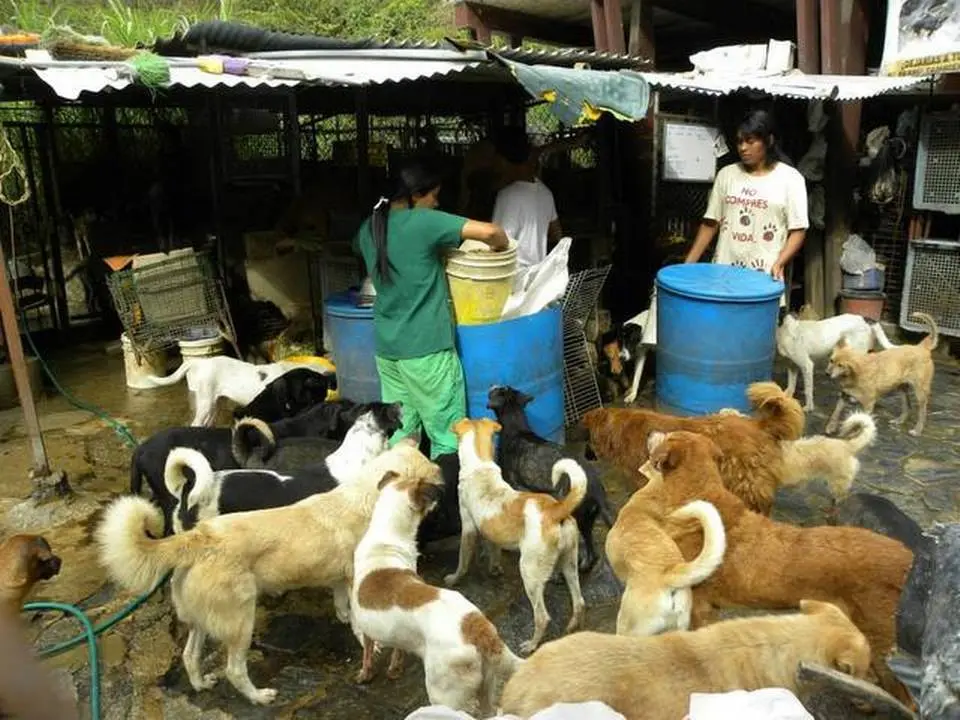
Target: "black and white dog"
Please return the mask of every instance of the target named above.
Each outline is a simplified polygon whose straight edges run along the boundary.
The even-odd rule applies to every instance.
[[[336,383],[335,376],[321,374],[312,369],[296,368],[288,371],[274,380],[247,405],[234,411],[234,419],[249,417],[256,418],[265,422],[274,422],[287,418],[292,418],[320,403],[325,402],[329,389],[335,389]]]
[[[649,316],[649,311],[645,311],[601,335],[598,357],[598,373],[605,402],[616,402],[622,398],[629,404],[634,402],[639,391],[648,351],[643,342],[644,327]]]
[[[377,411],[369,410],[356,420],[339,448],[319,464],[285,473],[267,469],[247,469],[214,471],[204,455],[189,448],[175,448],[167,457],[164,474],[167,491],[179,499],[174,518],[175,532],[191,529],[197,522],[224,514],[287,506],[314,494],[330,491],[340,484],[351,482],[366,463],[383,453],[388,447],[388,433],[379,423]],[[400,404],[390,406],[396,418],[401,414]]]
[[[195,450],[204,456],[213,471],[236,469],[243,467],[232,452],[232,430],[228,428],[176,427],[158,431],[137,446],[131,457],[130,476],[130,493],[140,495],[145,481],[150,489],[153,501],[164,513],[165,535],[173,531],[172,516],[178,498],[168,492],[164,479],[165,465],[169,454],[175,448],[181,447]],[[348,401],[320,403],[297,417],[271,424],[270,429],[275,439],[294,437],[301,434],[341,441],[358,416],[368,409],[366,405],[356,405]]]
[[[551,469],[558,460],[571,457],[583,467],[588,479],[587,494],[574,514],[586,551],[581,556],[580,567],[582,572],[590,571],[599,559],[593,543],[593,529],[599,515],[609,528],[614,524],[614,515],[596,469],[582,457],[575,457],[562,446],[540,437],[529,427],[524,409],[534,398],[511,387],[493,386],[488,393],[488,408],[494,411],[501,426],[498,459],[505,481],[516,489],[548,493],[556,497],[563,497],[569,489],[562,484],[555,488],[551,481]]]

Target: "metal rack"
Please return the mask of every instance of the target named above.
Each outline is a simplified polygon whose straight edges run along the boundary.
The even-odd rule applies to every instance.
[[[565,423],[568,427],[577,424],[585,413],[602,405],[595,367],[588,350],[588,342],[585,330],[588,321],[596,309],[602,289],[611,268],[608,264],[602,268],[590,269],[571,275],[562,303],[563,330],[564,400]]]

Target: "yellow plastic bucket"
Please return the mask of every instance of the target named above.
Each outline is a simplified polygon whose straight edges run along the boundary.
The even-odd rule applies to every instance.
[[[503,308],[513,289],[513,281],[516,271],[516,244],[512,241],[510,247],[504,252],[465,252],[457,249],[447,257],[446,272],[457,323],[463,325],[486,324],[500,320]]]

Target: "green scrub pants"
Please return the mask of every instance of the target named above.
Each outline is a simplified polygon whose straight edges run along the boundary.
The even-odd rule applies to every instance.
[[[417,358],[390,360],[377,356],[376,362],[381,384],[382,401],[388,403],[401,402],[403,407],[402,427],[391,437],[391,446],[406,437],[419,435],[421,428],[425,430],[431,442],[431,459],[457,451],[457,439],[452,430],[454,424],[466,416],[466,397],[464,377],[459,357],[454,350],[446,350]]]

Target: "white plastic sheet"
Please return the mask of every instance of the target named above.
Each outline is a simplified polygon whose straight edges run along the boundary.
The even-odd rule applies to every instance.
[[[741,690],[720,694],[709,694],[693,693],[690,698],[690,710],[687,720],[775,720],[814,720],[813,716],[807,711],[793,693],[783,688],[768,688],[750,692]]]
[[[572,238],[566,237],[561,240],[545,259],[536,265],[520,270],[515,277],[513,291],[504,306],[501,319],[510,319],[535,314],[563,297],[569,281],[568,261]]]

